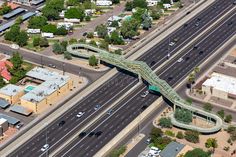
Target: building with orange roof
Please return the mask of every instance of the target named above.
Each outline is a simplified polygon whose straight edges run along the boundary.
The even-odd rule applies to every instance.
[[[13,10],[19,7],[19,5],[12,2],[7,2],[7,6],[11,7],[12,11]]]
[[[13,64],[9,61],[5,60],[7,61],[0,61],[0,75],[7,81],[9,81],[11,79],[11,75],[9,71],[8,70],[7,66],[12,67],[13,67]]]

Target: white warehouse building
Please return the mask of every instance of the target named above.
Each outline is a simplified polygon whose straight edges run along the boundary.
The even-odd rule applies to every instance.
[[[210,94],[212,96],[224,99],[228,99],[228,98],[232,99],[236,99],[236,78],[235,78],[228,76],[216,73],[213,73],[211,77],[212,78],[207,79],[202,85],[202,89],[203,93],[208,94],[206,95]]]

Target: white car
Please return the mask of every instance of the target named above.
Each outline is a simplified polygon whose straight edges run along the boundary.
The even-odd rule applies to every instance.
[[[15,44],[11,44],[10,48],[11,47],[13,49],[19,49],[19,45]]]
[[[76,116],[76,117],[81,118],[84,114],[86,112],[79,112]]]
[[[176,61],[179,63],[183,61],[183,58],[180,58]]]
[[[49,144],[46,144],[41,148],[41,152],[42,150],[43,152],[47,150],[49,148]]]
[[[169,46],[174,46],[175,44],[175,42],[171,42],[170,41]]]
[[[149,91],[148,90],[146,91],[142,94],[141,95],[142,98],[144,98],[148,95]]]

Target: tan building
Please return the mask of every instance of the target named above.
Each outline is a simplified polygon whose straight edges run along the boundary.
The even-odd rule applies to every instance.
[[[73,81],[68,77],[70,76],[61,75],[58,73],[49,71],[49,70],[37,67],[28,72],[27,75],[28,77],[32,77],[32,78],[44,81],[43,83],[33,89],[23,96],[21,98],[21,105],[31,110],[36,113],[40,113],[44,111],[50,106],[54,103],[56,102],[58,96],[63,95],[64,95],[73,88]]]
[[[24,93],[24,92],[21,88],[21,87],[11,84],[9,84],[0,89],[0,98],[2,98],[6,100],[11,104],[13,104],[17,103],[20,99],[20,98]]]
[[[202,85],[202,90],[206,95],[210,95],[216,97],[224,99],[228,99],[228,98],[232,99],[236,99],[236,79],[232,77],[216,73],[213,73],[211,77],[212,78],[207,79]]]

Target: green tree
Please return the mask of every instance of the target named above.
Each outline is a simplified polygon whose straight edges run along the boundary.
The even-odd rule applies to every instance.
[[[163,136],[163,131],[159,128],[157,128],[153,127],[150,133],[150,136],[152,140],[156,139]]]
[[[117,31],[113,31],[111,34],[110,41],[110,43],[117,45],[123,45],[124,44],[124,40],[123,39],[119,34]]]
[[[72,37],[69,41],[69,44],[72,44],[77,43],[77,39],[73,38]]]
[[[46,38],[40,38],[39,45],[41,47],[48,47],[49,45],[48,39]]]
[[[1,75],[0,76],[0,88],[4,87],[6,83]]]
[[[133,11],[131,10],[135,7],[134,6],[132,1],[128,1],[127,3],[126,1],[125,10],[128,11]]]
[[[119,22],[117,21],[112,21],[110,25],[110,27],[114,27],[118,28],[119,26]]]
[[[115,4],[119,4],[120,2],[120,0],[112,0],[112,3]]]
[[[42,27],[42,32],[55,33],[57,32],[57,28],[56,25],[52,24],[48,24]]]
[[[176,119],[177,120],[184,123],[189,124],[191,121],[192,123],[192,115],[191,111],[190,111],[186,109],[182,109],[184,108],[180,109],[176,109],[174,115],[174,116]]]
[[[143,17],[141,16],[146,15],[146,9],[140,8],[136,8],[136,11],[133,13],[132,18],[136,19],[139,23],[140,25],[142,23],[143,19]]]
[[[91,21],[91,17],[89,16],[85,16],[85,21]]]
[[[97,31],[98,37],[102,38],[106,38],[104,37],[106,36],[108,32],[107,33],[107,29],[106,25],[103,24],[99,25],[95,28],[96,33]]]
[[[15,42],[17,40],[17,36],[18,36],[20,32],[20,28],[19,25],[15,25],[11,26],[10,30],[6,32],[4,36],[5,40],[7,40]]]
[[[15,21],[16,26],[17,25],[21,25],[19,24],[23,23],[23,19],[22,16],[18,16]]]
[[[39,46],[40,41],[40,37],[36,37],[34,38],[33,39],[33,45],[34,47]]]
[[[58,53],[56,54],[60,54],[64,53],[64,49],[62,45],[60,43],[56,42],[55,44],[54,42],[52,49],[53,47],[53,52]]]
[[[84,8],[87,9],[92,9],[92,5],[91,1],[86,0],[83,4]]]
[[[133,5],[135,9],[137,7],[142,8],[147,8],[147,4],[146,0],[133,0]]]
[[[162,117],[164,118],[160,118],[159,123],[160,126],[166,128],[171,128],[172,126],[171,120],[172,119],[168,118]]]
[[[227,114],[224,120],[226,123],[230,123],[232,120],[232,115],[229,114],[228,116]]]
[[[175,136],[179,139],[183,139],[184,137],[184,135],[182,131],[178,131],[177,135]]]
[[[0,11],[0,15],[3,15],[8,13],[13,10],[11,8],[11,7],[6,4],[8,3],[4,3],[1,7]]]
[[[101,39],[99,46],[101,48],[107,50],[109,49],[109,45],[106,41],[102,40]]]
[[[89,57],[89,65],[92,66],[97,66],[98,64],[98,62],[97,58],[93,55]]]
[[[82,10],[78,8],[72,8],[68,9],[65,13],[65,18],[71,19],[76,18],[76,19],[80,19],[80,21],[83,21],[84,17],[85,17],[84,10]]]
[[[171,138],[164,136],[166,137],[160,137],[153,140],[154,146],[158,147],[161,151],[162,150],[172,141]]]
[[[23,59],[21,55],[20,56],[19,52],[15,52],[14,54],[13,52],[13,55],[10,59],[10,61],[13,65],[13,69],[20,69],[23,63]]]
[[[144,17],[142,24],[144,25],[142,26],[144,30],[149,30],[150,29],[152,25],[152,21],[151,21],[150,17],[146,17],[145,19]]]
[[[60,35],[64,36],[68,34],[68,31],[63,27],[59,27],[61,28],[57,28],[55,34],[56,35]]]
[[[195,143],[199,143],[199,132],[191,130],[187,130],[186,132],[185,130],[185,139],[190,142]]]
[[[25,31],[21,31],[17,36],[16,38],[16,42],[20,47],[21,45],[21,47],[26,45],[29,37],[28,36],[26,32]]]
[[[64,0],[47,0],[46,3],[47,8],[48,6],[54,9],[59,12],[63,10],[64,8]]]
[[[221,110],[216,113],[219,115],[223,120],[225,115],[224,111],[225,110]]]
[[[37,29],[42,29],[43,26],[47,25],[47,18],[43,16],[33,16],[33,17],[29,19],[28,24],[28,28]]]
[[[75,6],[79,4],[79,1],[77,0],[67,0],[66,3],[68,6]]]
[[[68,41],[64,41],[66,40],[63,41],[60,43],[61,45],[64,49],[65,51],[68,45]]]
[[[192,150],[187,152],[184,156],[185,157],[210,157],[210,153],[206,152],[199,148],[196,148]]]
[[[120,49],[118,49],[114,51],[114,54],[121,55],[122,55],[122,50]]]
[[[203,107],[205,111],[211,112],[213,107],[212,104],[208,103],[205,103]]]
[[[68,60],[71,60],[72,58],[72,56],[69,52],[65,51],[64,54],[64,58]]]
[[[215,150],[218,146],[217,140],[214,138],[208,138],[206,142],[205,143],[205,147],[208,148],[212,148],[214,153]]]
[[[229,126],[227,129],[227,131],[230,135],[231,140],[234,141],[236,140],[236,127],[234,126]]]
[[[93,32],[89,32],[87,35],[87,38],[94,38],[94,33]]]
[[[129,20],[125,20],[122,24],[120,32],[123,37],[123,38],[127,39],[128,38],[132,39],[135,36],[139,35],[138,30],[139,26],[139,22],[136,19],[132,18]]]
[[[55,9],[49,6],[45,6],[45,8],[44,6],[42,10],[43,16],[44,16],[49,20],[58,20],[60,18],[59,15],[59,11],[58,11]]]
[[[91,45],[97,47],[97,45],[96,41],[92,40],[88,43]]]

